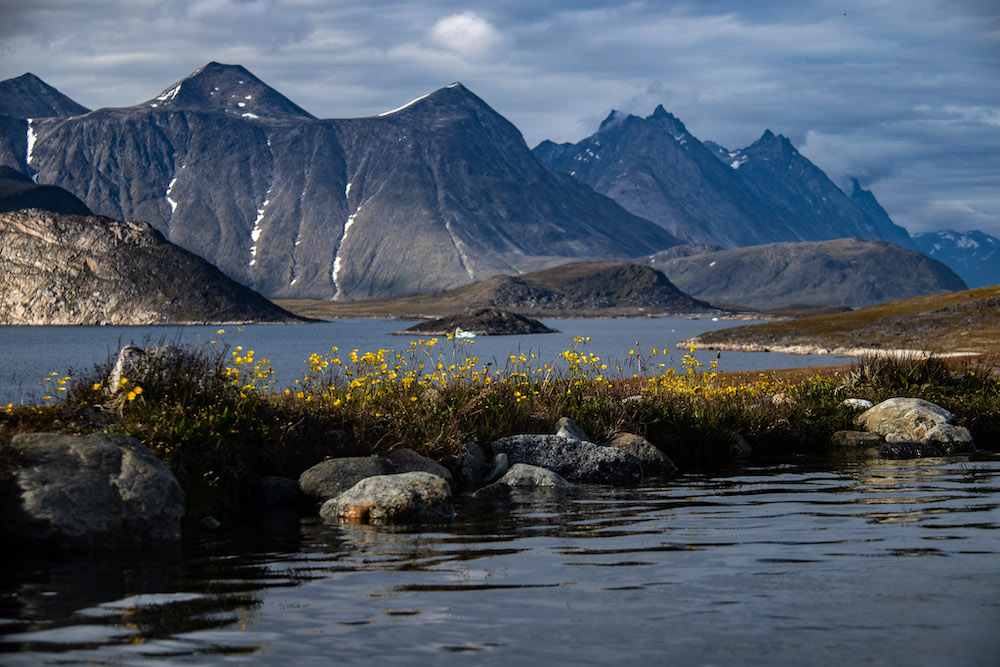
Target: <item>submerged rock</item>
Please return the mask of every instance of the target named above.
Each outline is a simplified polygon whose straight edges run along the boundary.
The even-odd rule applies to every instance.
[[[324,503],[319,514],[325,519],[372,525],[442,523],[450,521],[455,518],[450,487],[444,478],[425,472],[410,472],[397,474],[374,476],[363,479],[346,491]]]
[[[879,448],[886,440],[878,434],[861,431],[842,430],[834,433],[831,437],[831,444],[836,447],[845,448]]]
[[[9,446],[14,453],[15,462],[10,472],[9,481],[0,486],[0,541],[6,547],[21,549],[28,547],[102,551],[126,548],[148,548],[179,540],[184,509],[184,494],[172,472],[147,448],[129,436],[121,434],[95,434],[83,437],[45,433],[15,435]]]
[[[636,457],[620,449],[598,445],[553,435],[514,435],[490,443],[494,454],[505,453],[511,464],[523,463],[542,467],[553,471],[570,481],[612,484],[630,484],[639,482],[643,475],[642,463]]]
[[[568,488],[574,485],[556,473],[546,468],[520,463],[513,465],[507,473],[499,480],[498,484],[513,487],[543,487]]]
[[[335,497],[349,489],[363,479],[374,476],[391,474],[399,472],[388,460],[377,457],[346,457],[342,458],[329,459],[313,466],[300,475],[299,484],[303,492],[314,498],[325,500]]]

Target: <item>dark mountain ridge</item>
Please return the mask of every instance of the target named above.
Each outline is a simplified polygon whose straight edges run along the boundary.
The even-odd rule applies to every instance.
[[[688,132],[683,123],[660,106],[647,118],[612,111],[596,133],[575,144],[540,143],[534,154],[557,170],[568,173],[619,202],[624,208],[658,223],[683,241],[735,247],[782,241],[826,240],[848,236],[886,240],[909,247],[912,243],[904,229],[893,224],[868,191],[846,195],[784,137],[767,130],[757,142],[744,149],[732,152],[712,142],[702,143]]]
[[[206,258],[235,279],[269,295],[289,297],[356,298],[397,295],[453,287],[501,273],[514,274],[579,259],[629,257],[675,245],[676,240],[663,229],[632,214],[568,176],[551,172],[533,157],[517,129],[459,83],[452,84],[390,113],[368,118],[319,121],[238,66],[211,63],[148,101],[129,108],[101,109],[79,117],[39,119],[5,134],[0,142],[0,163],[37,175],[39,182],[60,185],[81,198],[94,212],[114,218],[147,220],[173,242]],[[32,138],[31,151],[25,147],[25,132]]]
[[[916,251],[885,242],[854,239],[838,239],[829,241],[767,244],[679,256],[671,249],[646,258],[647,262],[661,271],[678,287],[694,297],[718,304],[768,309],[794,307],[846,306],[856,308],[894,300],[968,289],[965,283],[947,266]]]

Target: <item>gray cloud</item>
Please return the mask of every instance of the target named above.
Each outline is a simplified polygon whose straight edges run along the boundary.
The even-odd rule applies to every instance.
[[[93,0],[87,3],[41,0],[23,4],[0,0],[0,78],[31,71],[87,107],[137,104],[210,60],[240,63],[312,113],[322,117],[372,116],[459,79],[522,130],[530,146],[544,139],[573,142],[594,131],[612,106],[645,116],[660,102],[698,136],[735,148],[750,144],[767,128],[787,136],[836,180],[853,174],[874,191],[895,221],[915,231],[945,227],[975,227],[1000,236],[1000,126],[1000,10],[992,0],[769,0],[752,4],[736,0],[691,0],[684,2],[585,0],[494,0],[356,3],[320,0]]]

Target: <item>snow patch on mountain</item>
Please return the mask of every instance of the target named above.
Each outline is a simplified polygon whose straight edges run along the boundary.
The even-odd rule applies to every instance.
[[[343,255],[342,251],[350,229],[363,206],[359,204],[354,213],[350,215],[345,223],[342,235],[335,250],[335,255],[333,269],[331,277],[335,291],[334,300],[338,300],[342,296],[343,290],[339,282],[339,277],[343,264],[342,259]]]

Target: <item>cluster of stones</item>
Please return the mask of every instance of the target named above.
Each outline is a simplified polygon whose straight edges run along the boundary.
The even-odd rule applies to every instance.
[[[848,430],[835,432],[831,440],[835,447],[868,450],[877,450],[878,456],[888,459],[903,459],[971,454],[976,450],[971,434],[966,428],[952,424],[953,416],[949,411],[934,403],[919,398],[892,398],[875,405],[863,399],[846,399],[843,404],[848,408],[864,410],[855,420],[861,431]]]
[[[456,464],[456,474],[434,461],[407,449],[396,450],[385,457],[361,457],[330,459],[314,466],[300,475],[299,484],[303,492],[320,504],[320,516],[326,520],[378,525],[395,524],[442,523],[454,518],[453,489],[469,494],[476,499],[489,499],[509,495],[512,489],[530,487],[565,490],[578,482],[612,484],[634,484],[648,475],[672,475],[677,469],[662,452],[640,436],[623,432],[604,445],[594,444],[581,429],[569,419],[563,418],[555,425],[554,434],[517,435],[493,441],[489,446],[492,458],[476,443],[467,444]]]
[[[473,500],[493,501],[508,497],[514,489],[534,488],[559,491],[581,483],[633,485],[649,475],[672,476],[677,468],[662,452],[640,436],[623,432],[604,444],[596,444],[572,421],[563,417],[550,434],[518,435],[498,439],[488,445],[489,455],[476,443],[467,444],[451,470],[409,449],[397,449],[383,457],[356,457],[325,460],[302,473],[299,480],[271,477],[260,480],[261,507],[300,506],[304,496],[320,504],[320,514],[325,520],[377,525],[445,524],[455,516],[452,492],[466,493]],[[83,437],[45,433],[16,435],[10,443],[16,462],[0,489],[0,544],[90,550],[154,547],[180,539],[185,497],[173,474],[145,447],[127,435],[101,433]],[[833,436],[835,446],[876,450],[883,458],[911,458],[975,453],[969,430],[952,424],[951,412],[922,399],[894,398],[874,406],[858,399],[847,399],[845,407],[863,411],[855,421],[865,431],[840,431]],[[208,517],[202,525],[219,525]]]

